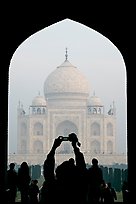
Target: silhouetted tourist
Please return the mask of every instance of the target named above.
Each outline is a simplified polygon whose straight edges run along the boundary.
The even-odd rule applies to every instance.
[[[128,198],[129,200],[128,195],[129,197],[128,183],[127,181],[124,181],[122,187],[122,191],[123,203],[128,203]]]
[[[32,204],[37,204],[39,200],[38,201],[39,188],[37,184],[38,184],[38,180],[36,179],[34,180],[32,180],[30,185],[29,188],[29,203]]]
[[[103,174],[101,169],[98,165],[98,160],[95,158],[93,158],[92,161],[92,165],[88,170],[87,176],[88,184],[88,199],[87,199],[89,204],[95,204],[99,203],[101,195],[101,184],[103,181]]]
[[[40,189],[39,190],[39,203],[42,204],[48,203],[47,200],[48,193],[48,189],[46,185],[46,182],[44,181]],[[47,196],[46,197],[46,195],[47,195]]]
[[[117,200],[117,195],[115,190],[112,186],[110,182],[106,183],[108,184],[108,187],[110,191],[111,199],[111,203],[114,203],[115,200]]]
[[[18,188],[21,194],[21,203],[23,203],[27,204],[29,201],[29,186],[31,179],[30,175],[29,174],[29,167],[27,163],[26,162],[22,162],[19,169],[18,170]]]
[[[15,165],[14,163],[10,163],[9,168],[7,171],[7,186],[9,198],[9,200],[11,204],[15,203],[16,196],[17,190],[17,172],[15,170]]]
[[[65,161],[61,164],[55,169],[55,151],[60,145],[62,141],[63,140],[59,137],[55,140],[51,149],[44,163],[44,173],[45,181],[44,185],[45,189],[44,193],[45,197],[45,202],[49,204],[49,203],[53,203],[53,201],[60,204],[71,204],[75,203],[80,204],[84,204],[86,200],[86,167],[83,154],[82,154],[77,146],[77,140],[74,139],[75,138],[77,139],[77,136],[74,133],[70,134],[70,137],[73,137],[71,144],[72,144],[75,156],[75,162],[73,158],[68,159],[70,160]]]
[[[105,183],[104,179],[101,185],[101,202],[107,204],[113,204],[116,199],[117,201],[117,197],[115,189],[112,187],[110,181],[109,183]]]

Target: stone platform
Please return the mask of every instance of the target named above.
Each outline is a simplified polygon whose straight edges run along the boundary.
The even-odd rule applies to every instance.
[[[123,154],[94,154],[84,153],[85,162],[89,164],[91,164],[91,161],[94,157],[98,159],[100,165],[106,165],[123,164],[127,164],[127,155]],[[11,154],[9,155],[8,156],[8,164],[12,162],[15,162],[16,164],[20,164],[24,161],[26,161],[28,164],[33,165],[37,164],[41,165],[43,164],[45,159],[46,159],[47,154]],[[68,159],[72,157],[73,158],[74,158],[74,154],[73,153],[71,154],[56,154],[55,156],[56,160],[56,164],[59,164]]]

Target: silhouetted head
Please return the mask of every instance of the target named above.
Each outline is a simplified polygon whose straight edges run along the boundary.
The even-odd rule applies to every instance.
[[[37,185],[38,184],[38,180],[36,179],[34,179],[33,182],[34,185]]]
[[[15,163],[10,163],[9,167],[10,166],[11,167],[9,168],[13,170],[15,166]]]
[[[92,159],[92,164],[96,166],[97,164],[98,166],[98,160],[95,158]]]
[[[60,180],[65,180],[72,179],[73,176],[75,172],[75,166],[74,162],[75,162],[73,158],[71,158],[67,161],[65,161],[56,168],[56,178]]]
[[[101,182],[101,186],[104,187],[106,187],[106,184],[105,180],[102,180]]]
[[[74,165],[75,164],[75,160],[72,158],[71,158],[68,160],[70,165]]]
[[[28,162],[22,162],[20,166],[20,167],[22,170],[23,171],[28,172],[29,171],[29,167],[27,163]]]
[[[28,167],[28,166],[27,162],[22,162],[21,165],[22,168]]]
[[[63,178],[67,177],[69,165],[69,162],[68,161],[64,161],[63,163],[58,166],[57,165],[56,171],[56,175],[57,179],[65,179]]]

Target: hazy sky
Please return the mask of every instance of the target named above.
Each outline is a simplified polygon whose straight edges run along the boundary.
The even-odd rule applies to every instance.
[[[94,90],[96,96],[100,97],[105,107],[105,111],[108,111],[114,100],[116,105],[117,125],[117,152],[121,153],[126,152],[126,123],[127,119],[126,110],[126,67],[122,55],[116,46],[108,39],[96,31],[90,28],[72,20],[66,19],[43,29],[27,38],[18,48],[15,52],[11,60],[9,75],[9,118],[8,125],[9,147],[9,152],[11,153],[16,152],[17,146],[17,108],[19,100],[21,101],[26,112],[27,113],[34,97],[37,96],[40,90],[40,95],[44,95],[43,90],[44,82],[49,74],[65,61],[65,48],[68,47],[68,61],[75,66],[86,76],[90,83],[90,87],[91,91],[89,95],[93,95]]]

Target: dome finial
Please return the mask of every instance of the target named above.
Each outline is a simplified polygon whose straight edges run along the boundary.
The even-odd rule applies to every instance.
[[[65,61],[67,61],[68,56],[67,51],[67,46],[66,48],[66,52],[65,57],[66,57]]]

